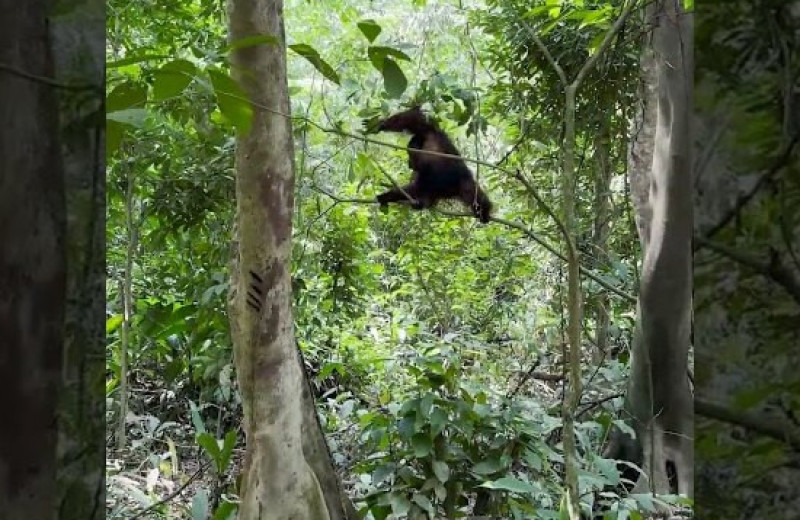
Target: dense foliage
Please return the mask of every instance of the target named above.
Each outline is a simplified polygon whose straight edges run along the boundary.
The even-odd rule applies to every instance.
[[[450,515],[465,508],[506,517],[555,519],[563,506],[560,400],[565,369],[564,262],[540,244],[562,250],[554,223],[509,171],[521,171],[555,209],[563,127],[561,86],[527,33],[535,28],[564,69],[573,74],[594,50],[619,9],[606,2],[428,1],[290,1],[285,7],[296,168],[292,280],[297,341],[303,353],[337,467],[356,504],[376,518]],[[211,460],[214,473],[192,492],[192,518],[225,518],[232,513],[239,409],[226,312],[231,231],[234,219],[233,138],[237,129],[247,128],[250,110],[229,75],[224,11],[220,2],[197,0],[163,6],[154,2],[111,2],[108,15],[108,333],[108,398],[119,402],[123,357],[127,375],[129,445],[114,452],[108,504],[112,516],[153,505],[157,492],[172,489],[172,480]],[[626,293],[636,293],[638,249],[625,176],[628,127],[636,85],[638,22],[633,18],[579,92],[577,135],[579,151],[577,202],[584,265],[598,278]],[[487,225],[439,211],[380,210],[369,202],[388,180],[407,177],[405,152],[358,139],[367,124],[409,102],[424,103],[466,156],[485,163],[472,166],[506,222]],[[612,514],[651,508],[646,496],[625,496],[618,467],[602,455],[604,442],[622,400],[634,305],[586,278],[584,393],[577,424],[581,463],[580,486],[587,509],[603,501]],[[123,334],[125,275],[130,262],[130,335]],[[403,145],[402,138],[380,134],[376,139]],[[157,504],[156,513],[179,505]],[[609,209],[597,213],[598,197]],[[146,474],[144,486],[130,477]]]

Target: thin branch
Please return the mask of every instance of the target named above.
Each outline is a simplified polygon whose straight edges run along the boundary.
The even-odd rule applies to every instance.
[[[620,15],[612,26],[607,32],[601,44],[584,64],[575,78],[572,84],[576,90],[580,85],[586,76],[591,70],[599,59],[605,52],[610,45],[613,39],[621,29],[637,2],[636,0],[627,2]]]
[[[780,261],[775,253],[769,262],[765,262],[755,257],[714,242],[700,238],[694,239],[698,247],[705,247],[730,259],[740,264],[773,281],[786,290],[795,301],[800,305],[800,279],[795,272],[785,266]]]
[[[534,30],[526,24],[523,25],[537,46],[541,50],[549,64],[552,66],[563,86],[566,87],[569,83],[564,71],[555,59]]]
[[[519,180],[532,196],[544,209],[549,216],[553,219],[562,235],[567,239],[568,239],[570,235],[564,224],[561,220],[555,213],[542,199],[531,183],[522,174],[518,169],[514,176],[518,180]]]
[[[694,407],[695,413],[711,419],[742,427],[755,433],[786,443],[796,450],[800,450],[800,431],[784,421],[779,421],[775,418],[744,411],[734,411],[721,405],[695,397]]]
[[[411,204],[418,202],[406,192],[396,181],[378,162],[373,160],[373,164],[377,167],[396,189],[402,193]]]
[[[585,414],[595,408],[606,402],[620,397],[624,397],[625,393],[617,393],[586,403],[584,408],[576,413],[576,418],[581,416]]]
[[[514,388],[507,394],[506,398],[510,399],[516,396],[522,387],[533,374],[538,367],[541,363],[541,358],[537,358],[531,366],[526,372],[518,381]]]
[[[30,73],[20,69],[4,63],[0,63],[0,70],[5,71],[13,75],[36,82],[58,88],[68,90],[75,90],[79,91],[86,90],[93,90],[99,92],[103,91],[102,87],[96,85],[86,84],[81,85],[75,84],[69,84],[63,83],[51,78]]]
[[[787,165],[796,145],[800,139],[800,133],[790,141],[775,162],[748,192],[739,197],[736,203],[730,211],[723,216],[721,220],[705,233],[705,239],[711,238],[715,235],[740,213],[743,208],[749,203],[760,190],[769,181]]]
[[[337,202],[342,203],[370,204],[377,204],[378,202],[375,198],[370,199],[348,198],[341,197],[326,190],[318,186],[314,186],[311,188],[323,194]]]
[[[566,257],[551,245],[532,231],[521,224],[507,220],[498,217],[490,216],[490,221],[496,222],[505,226],[519,231],[529,238],[543,247],[549,252],[563,261],[566,261]],[[605,289],[629,302],[636,303],[636,297],[616,287],[605,281],[597,275],[581,266],[579,268],[581,274],[592,280]],[[345,203],[368,204],[377,204],[377,200],[373,199],[345,198],[332,193],[322,188],[314,186],[314,189],[336,201]],[[473,213],[456,212],[434,208],[431,208],[431,210],[442,215],[453,217],[474,218]]]
[[[127,520],[136,520],[142,517],[149,512],[170,501],[180,495],[190,484],[204,473],[206,469],[210,466],[211,462],[207,460],[201,467],[197,469],[195,473],[188,478],[187,481],[174,491],[162,499],[141,510]]]

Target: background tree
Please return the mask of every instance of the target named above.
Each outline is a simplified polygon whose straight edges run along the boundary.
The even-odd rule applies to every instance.
[[[0,140],[0,240],[3,244],[0,254],[0,335],[4,340],[0,361],[0,379],[3,383],[2,401],[9,427],[3,428],[0,458],[0,504],[5,518],[14,519],[30,518],[55,519],[58,511],[57,417],[64,339],[66,264],[65,246],[66,224],[64,172],[59,140],[57,83],[55,79],[50,36],[47,25],[47,3],[34,1],[21,9],[8,11],[0,22],[0,91],[3,119],[12,131],[1,132]]]

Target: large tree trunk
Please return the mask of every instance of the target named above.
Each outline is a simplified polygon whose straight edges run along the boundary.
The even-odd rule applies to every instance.
[[[56,91],[52,84],[53,68],[47,24],[48,2],[32,0],[3,7],[0,12],[0,119],[6,128],[0,134],[0,291],[0,381],[4,385],[0,395],[3,423],[0,433],[0,517],[10,520],[36,519],[49,520],[56,518],[58,507],[56,450],[57,442],[56,416],[62,359],[65,294],[65,209],[63,173],[59,147]]]
[[[57,79],[63,83],[86,85],[85,89],[62,91],[61,96],[61,134],[68,218],[67,225],[67,289],[63,381],[59,403],[58,475],[60,520],[98,520],[105,515],[105,363],[105,201],[104,124],[105,4],[100,0],[83,0],[57,16],[50,16]]]
[[[643,145],[643,149],[632,151],[632,157],[639,159],[652,155],[652,162],[634,161],[631,170],[633,198],[644,255],[637,323],[634,339],[631,377],[627,397],[627,408],[633,420],[633,425],[643,449],[643,467],[649,478],[638,480],[637,491],[651,490],[657,493],[669,493],[668,463],[674,466],[677,479],[677,492],[689,496],[693,494],[693,408],[687,373],[691,323],[691,256],[692,214],[690,126],[692,65],[691,60],[691,15],[683,12],[681,0],[658,0],[647,7],[647,21],[653,24],[652,53],[648,52],[643,61],[652,60],[652,74],[654,96],[644,95],[644,102],[653,102],[655,130],[651,144],[647,143],[648,129],[635,136],[633,146]],[[644,110],[644,123],[648,120],[649,107]],[[649,72],[649,64],[645,63],[644,72]]]
[[[230,40],[235,41],[259,35],[273,35],[279,44],[265,44],[240,48],[232,53],[233,74],[253,104],[254,117],[250,131],[238,137],[236,155],[237,195],[237,234],[232,272],[230,316],[238,379],[242,399],[247,446],[243,473],[239,519],[297,519],[320,520],[348,518],[326,447],[315,416],[300,358],[294,342],[290,272],[294,171],[286,61],[286,53],[282,1],[229,0]]]

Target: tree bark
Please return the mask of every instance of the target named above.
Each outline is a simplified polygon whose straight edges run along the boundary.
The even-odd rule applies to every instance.
[[[55,76],[59,82],[86,85],[85,89],[62,91],[60,115],[67,212],[67,291],[63,377],[59,401],[58,478],[60,520],[98,520],[105,517],[105,380],[106,376],[105,299],[105,170],[104,155],[105,3],[100,0],[82,0],[49,17],[55,63]]]
[[[232,42],[259,35],[272,35],[279,43],[242,47],[232,52],[233,75],[251,101],[254,115],[250,132],[238,135],[236,157],[237,225],[229,310],[237,373],[244,411],[244,426],[247,442],[238,519],[297,519],[320,520],[348,518],[330,458],[317,422],[300,357],[295,345],[292,312],[290,266],[294,177],[290,109],[286,71],[286,50],[282,1],[228,0],[229,36]]]
[[[54,72],[47,24],[48,2],[32,0],[3,8],[0,13],[0,119],[6,127],[0,135],[0,244],[0,365],[0,380],[4,386],[0,398],[4,426],[0,432],[0,515],[5,519],[55,519],[58,511],[57,468],[57,406],[61,375],[66,278],[64,244],[66,222],[63,173],[58,134],[58,101],[52,81]]]
[[[691,54],[691,14],[683,12],[681,0],[658,0],[647,7],[647,21],[653,25],[651,51],[644,60],[653,59],[654,82],[654,98],[645,95],[644,102],[654,101],[654,131],[651,146],[644,137],[649,133],[635,134],[633,146],[642,145],[642,150],[633,150],[632,157],[646,157],[652,148],[652,163],[637,162],[631,170],[632,185],[647,186],[647,200],[642,199],[642,191],[634,189],[633,197],[644,255],[638,312],[626,406],[634,421],[633,425],[643,449],[643,468],[650,479],[639,479],[635,491],[671,492],[667,471],[668,462],[673,463],[677,474],[677,492],[691,497],[693,492],[693,407],[687,374],[691,324],[691,248],[692,226],[691,138],[690,129],[692,65]]]
[[[606,251],[609,227],[610,209],[610,193],[611,167],[609,159],[609,149],[610,145],[609,132],[609,121],[601,116],[599,123],[600,128],[594,144],[594,157],[597,169],[594,188],[593,216],[594,215],[593,243],[595,250],[593,256],[598,264],[607,260]],[[607,293],[603,291],[597,296],[595,318],[595,348],[592,352],[594,364],[599,364],[607,353],[607,341],[609,320],[608,307],[609,301]],[[611,117],[609,113],[606,117]],[[595,269],[599,266],[595,265]]]

